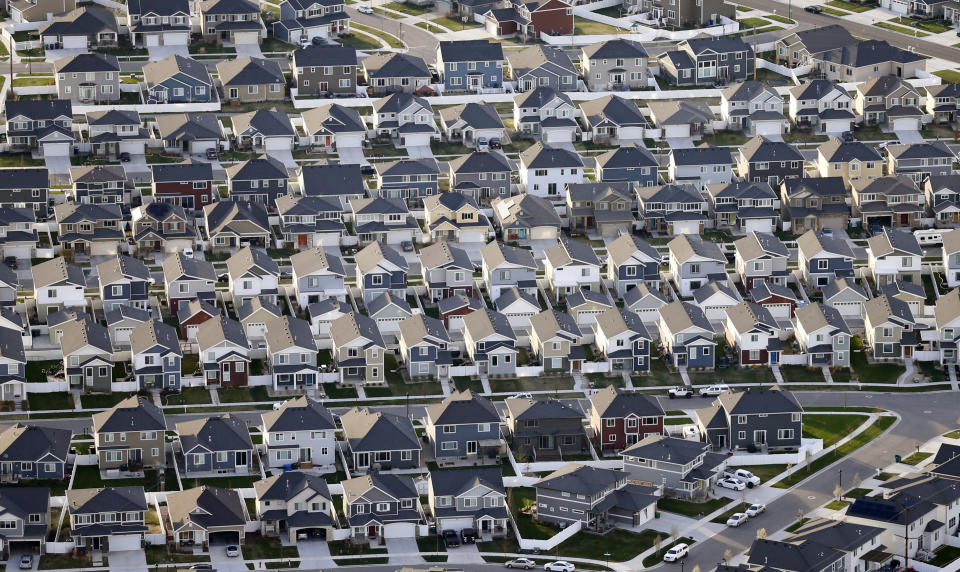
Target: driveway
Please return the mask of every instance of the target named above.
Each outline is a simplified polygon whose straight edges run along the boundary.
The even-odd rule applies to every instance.
[[[148,572],[148,568],[144,551],[134,550],[130,551],[110,551],[107,556],[110,570],[121,570],[133,572]]]
[[[263,53],[259,44],[237,44],[235,46],[237,57],[247,56],[261,58],[263,57]]]
[[[9,559],[6,563],[6,570],[10,570],[12,571],[20,569],[20,559],[24,552],[16,550],[12,550]],[[31,553],[33,555],[32,570],[38,570],[39,558],[39,554]]]
[[[485,562],[481,556],[478,548],[476,544],[464,544],[459,547],[448,549],[448,563],[467,564],[482,564]]]
[[[406,149],[410,158],[431,158],[434,156],[432,150],[428,144],[423,146],[407,146]]]
[[[210,547],[210,560],[215,570],[219,572],[246,572],[248,568],[241,557],[235,557],[231,558],[226,555],[226,544],[212,544]]]
[[[149,182],[151,179],[151,170],[146,162],[145,155],[139,154],[137,155],[131,155],[130,161],[122,164],[127,177],[138,182]]]
[[[920,143],[924,141],[922,136],[919,131],[915,130],[908,130],[904,131],[895,131],[895,133],[900,142],[905,143]]]
[[[189,51],[188,46],[152,46],[147,48],[150,61],[155,61],[163,59],[174,54],[178,54],[185,57],[189,57]]]
[[[691,148],[695,147],[694,142],[692,137],[684,137],[680,138],[667,138],[666,141],[670,148]]]
[[[296,171],[298,169],[298,165],[292,155],[292,151],[288,149],[282,150],[273,150],[266,152],[269,156],[282,162],[286,166],[288,170]]]
[[[70,156],[45,156],[44,159],[45,165],[50,173],[70,175],[69,174],[71,166]]]
[[[48,49],[43,52],[48,62],[54,62],[61,59],[87,53],[88,49],[64,49],[50,50]]]
[[[338,152],[339,162],[342,164],[357,164],[364,165],[369,163],[363,154],[362,148],[356,147],[347,147],[345,148],[338,148]]]
[[[419,549],[415,539],[411,538],[395,538],[386,540],[389,556],[388,563],[392,565],[403,564],[420,564],[425,561],[419,556]],[[401,556],[393,556],[396,554]]]
[[[297,546],[302,567],[314,569],[334,568],[336,565],[331,557],[328,544],[324,541],[318,540],[297,541]]]

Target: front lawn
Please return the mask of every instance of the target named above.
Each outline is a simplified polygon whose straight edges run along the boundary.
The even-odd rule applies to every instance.
[[[21,76],[14,79],[12,83],[12,87],[25,87],[48,86],[55,85],[55,80],[53,76],[43,75],[37,75],[35,76]]]
[[[915,452],[907,457],[900,459],[902,463],[915,466],[918,465],[928,458],[934,455],[930,452]]]
[[[923,20],[900,17],[889,20],[890,22],[914,28],[918,28],[934,34],[942,33],[948,31],[952,28],[949,23],[943,20]]]
[[[56,410],[70,410],[74,409],[74,402],[71,394],[64,392],[56,393],[28,393],[27,398],[30,411]]]
[[[429,7],[416,6],[400,2],[394,1],[384,5],[382,7],[414,16],[419,16],[431,12],[433,8]]]
[[[897,32],[905,35],[919,37],[924,37],[929,35],[928,33],[919,31],[918,30],[892,24],[888,22],[877,22],[872,25],[882,28]]]
[[[497,393],[541,391],[561,391],[573,389],[574,382],[572,378],[568,377],[551,377],[547,378],[531,377],[525,377],[523,378],[501,379],[491,379],[490,382],[492,392]]]
[[[851,367],[858,377],[859,382],[864,383],[882,383],[895,384],[900,375],[904,373],[905,367],[899,364],[886,362],[876,363],[869,363],[865,352],[851,352]]]
[[[710,135],[703,135],[701,139],[703,143],[707,143],[714,146],[738,146],[747,142],[749,138],[738,132],[719,130]]]
[[[825,3],[827,5],[842,9],[850,12],[854,12],[858,13],[868,11],[874,8],[876,6],[863,5],[845,0],[831,0]]]
[[[663,556],[669,549],[678,544],[685,543],[683,544],[692,545],[696,542],[692,538],[682,537],[669,544],[661,547],[661,549],[643,559],[643,566],[648,568],[656,565],[662,562]]]
[[[164,399],[165,405],[199,405],[212,403],[210,392],[206,387],[190,387],[181,389],[180,392],[167,394]]]
[[[589,534],[580,532],[559,545],[556,553],[565,557],[580,558],[616,562],[622,562],[630,560],[653,546],[656,537],[667,538],[668,534],[655,530],[649,529],[639,533],[635,533],[620,529],[615,529],[603,535]]]
[[[760,28],[769,25],[769,21],[763,18],[755,17],[749,17],[745,18],[739,19],[740,29],[756,28]]]
[[[287,43],[272,36],[270,36],[262,40],[261,46],[261,50],[264,54],[272,52],[288,52],[296,48],[297,46]]]
[[[257,535],[248,535],[245,539],[242,550],[244,560],[286,559],[299,558],[299,554],[296,546],[283,546],[279,538],[271,537],[264,537]]]
[[[45,165],[44,159],[36,159],[27,153],[7,153],[0,155],[0,167],[32,167],[39,166],[41,167]],[[2,86],[2,82],[0,82],[0,86]],[[35,364],[39,362],[31,362]]]
[[[742,384],[746,383],[759,384],[763,384],[767,383],[774,384],[775,380],[772,371],[769,367],[756,367],[752,368],[734,367],[731,367],[710,372],[688,372],[692,385],[708,385],[720,383],[733,384]]]
[[[818,438],[823,440],[823,449],[828,448],[855,430],[867,420],[867,416],[855,414],[819,415],[804,414],[803,419],[803,438]]]
[[[459,20],[452,19],[448,17],[440,17],[429,20],[452,31],[457,31],[470,28],[482,27],[482,24],[468,18],[466,22]]]
[[[107,409],[111,408],[118,403],[129,396],[129,394],[119,393],[112,393],[110,394],[87,394],[81,395],[81,403],[84,409]]]
[[[480,379],[472,379],[468,376],[454,376],[453,381],[455,386],[458,391],[462,391],[469,389],[478,394],[483,393],[483,387]]]
[[[210,562],[209,556],[203,555],[195,555],[191,553],[174,553],[168,552],[168,547],[160,545],[153,545],[148,547],[144,550],[148,565],[156,565],[168,563],[185,563]]]
[[[939,76],[944,82],[949,83],[960,83],[960,72],[952,70],[942,70],[931,72],[935,75]]]
[[[557,529],[535,521],[530,514],[521,512],[523,510],[528,510],[536,505],[536,490],[532,487],[514,487],[507,490],[507,499],[520,534],[524,538],[546,540],[558,533]]]
[[[217,395],[222,403],[253,402],[265,402],[270,400],[266,387],[262,386],[254,387],[242,387],[220,388]]]
[[[701,502],[697,502],[673,498],[661,498],[657,504],[657,509],[665,511],[675,513],[694,518],[705,516],[727,505],[732,500],[725,498],[714,498]]]
[[[336,383],[324,383],[323,386],[324,393],[331,399],[356,399],[358,396],[356,389],[352,386],[338,387]]]
[[[783,365],[780,367],[782,376],[786,382],[801,383],[817,383],[815,384],[825,383],[821,368],[810,368],[799,365]]]
[[[234,48],[211,43],[192,43],[189,47],[189,54],[236,54],[236,49]]]
[[[401,49],[406,47],[404,43],[398,38],[390,33],[366,26],[354,23],[350,23],[353,30],[377,37],[387,43],[388,46],[392,48]]]
[[[756,476],[761,479],[761,482],[766,482],[785,471],[788,465],[784,464],[773,464],[771,465],[764,465],[742,466],[731,467],[731,470],[736,469],[743,469],[749,471]]]

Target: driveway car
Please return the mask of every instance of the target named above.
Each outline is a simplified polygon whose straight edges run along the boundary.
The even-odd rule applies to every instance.
[[[357,8],[357,11],[363,14],[367,14],[369,15],[374,14],[374,12],[372,8],[368,6],[361,6]]]
[[[665,553],[663,559],[666,562],[675,562],[687,556],[689,551],[689,545],[682,543],[674,546]]]
[[[564,561],[556,561],[548,563],[544,566],[544,569],[550,572],[575,572],[575,566],[571,563]]]
[[[456,547],[460,546],[459,535],[453,530],[443,530],[443,535],[445,546],[450,547]]]
[[[746,469],[737,469],[730,471],[725,471],[723,474],[724,477],[729,477],[734,478],[745,483],[748,488],[753,488],[761,483],[761,479]]]
[[[764,512],[767,507],[763,504],[752,504],[745,512],[748,517],[754,517]]]
[[[733,490],[740,491],[744,490],[746,486],[743,482],[731,477],[727,477],[719,480],[717,484],[721,487]]]
[[[535,568],[536,564],[533,560],[526,558],[516,558],[518,559],[509,560],[505,563],[505,567],[513,569],[523,569],[530,570]]]
[[[733,527],[738,527],[742,524],[747,521],[749,517],[744,513],[740,512],[734,514],[727,520],[726,525]]]
[[[238,545],[228,545],[226,548],[226,555],[229,557],[240,557],[240,549]]]
[[[467,544],[472,544],[476,542],[477,535],[477,531],[473,528],[464,528],[460,533],[462,543]]]
[[[821,14],[823,11],[821,7],[817,6],[808,6],[806,7],[805,8],[805,12],[806,11],[813,14]]]
[[[33,556],[26,554],[21,556],[19,563],[19,568],[23,570],[31,570],[33,566]]]

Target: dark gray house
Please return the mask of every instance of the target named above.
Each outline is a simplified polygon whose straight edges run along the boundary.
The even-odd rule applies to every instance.
[[[299,95],[317,95],[332,94],[338,96],[356,96],[357,59],[356,50],[353,46],[327,45],[318,46],[312,45],[295,51],[291,67],[293,80]]]
[[[180,450],[183,456],[183,473],[189,476],[207,476],[211,474],[247,474],[253,465],[252,460],[254,450],[247,425],[240,419],[227,414],[222,416],[213,416],[177,423],[176,427]]]
[[[435,159],[431,158],[423,159],[404,159],[385,163],[379,162],[374,165],[378,184],[375,194],[385,198],[405,200],[409,207],[422,206],[422,201],[424,197],[438,194],[439,165]]]
[[[28,542],[36,545],[41,553],[45,550],[46,537],[50,523],[50,489],[46,487],[28,487],[14,486],[0,488],[0,506],[4,507],[0,513],[4,521],[9,523],[6,528],[0,554],[4,558],[9,558],[11,543],[24,543]]]
[[[630,144],[603,153],[595,158],[598,179],[603,182],[616,182],[623,181],[628,182],[635,186],[655,186],[659,181],[658,169],[659,164],[656,158],[644,147]]]
[[[78,547],[107,551],[136,550],[142,548],[145,533],[149,530],[145,524],[144,519],[149,508],[143,486],[103,487],[102,488],[72,489],[66,492],[66,507],[69,512],[70,534]]]
[[[352,531],[352,541],[362,543],[366,542],[377,543],[382,541],[387,526],[394,525],[394,537],[399,536],[413,539],[416,535],[416,524],[422,523],[423,517],[420,506],[418,490],[411,476],[380,473],[375,471],[365,475],[342,481],[343,491],[342,505],[341,509]]]
[[[272,210],[278,197],[288,194],[287,182],[288,178],[287,169],[283,163],[277,159],[268,155],[264,155],[258,158],[238,163],[226,169],[229,198],[235,201],[249,201],[261,203]]]
[[[149,63],[143,66],[144,84],[146,91],[144,96],[147,103],[182,103],[207,102],[215,99],[213,92],[213,81],[207,69],[203,63],[177,54],[173,54],[161,60]]]
[[[686,40],[679,43],[676,50],[665,52],[658,59],[661,76],[674,85],[710,85],[718,83],[723,84],[736,81],[743,81],[753,75],[754,64],[754,53],[752,47],[739,38],[728,36],[721,36]]]
[[[619,524],[629,527],[639,526],[653,518],[658,498],[654,487],[628,483],[630,475],[623,471],[571,463],[539,479],[534,485],[537,494],[536,517],[537,521],[558,524],[562,527],[579,521],[587,530],[604,530],[608,527]]]
[[[801,444],[802,430],[802,408],[796,398],[788,391],[775,387],[769,390],[749,390],[742,392],[727,392],[719,396],[711,406],[697,411],[699,428],[709,444],[716,449],[754,449],[769,451],[798,448]]]
[[[887,172],[891,174],[905,175],[920,186],[926,178],[932,176],[943,176],[951,174],[956,157],[946,144],[941,141],[895,145],[891,145],[886,148],[886,156]]]
[[[511,180],[512,166],[503,154],[478,151],[471,154],[459,156],[448,162],[451,182],[450,189],[472,197],[479,204],[485,204],[494,198],[502,198],[511,195]]]
[[[812,540],[795,541],[762,539],[757,538],[750,547],[748,566],[781,572],[813,572],[842,571],[847,569],[845,553]]]
[[[354,408],[340,416],[345,439],[349,447],[354,472],[369,470],[407,469],[420,467],[421,454],[420,441],[409,418],[382,411],[374,412],[366,408]]]
[[[804,174],[804,157],[794,146],[781,141],[774,141],[758,135],[740,147],[737,162],[738,171],[741,177],[752,182],[767,182],[772,186],[777,186],[782,181],[792,178],[802,178]]]
[[[555,399],[512,398],[505,401],[506,409],[506,426],[509,431],[511,447],[517,455],[528,458],[533,461],[562,459],[564,454],[571,455],[580,455],[589,451],[589,445],[582,425],[583,413]]]
[[[65,476],[65,467],[73,433],[72,430],[22,424],[18,422],[0,433],[0,477],[13,480],[50,479],[62,480]]]
[[[458,470],[432,471],[429,476],[429,504],[439,529],[460,531],[466,528],[473,528],[483,538],[506,536],[508,515],[502,474],[499,468],[470,468]]]
[[[0,179],[0,208],[17,208],[21,204],[27,208],[32,208],[38,216],[46,216],[49,190],[49,171],[45,168],[13,168],[0,171],[3,176]]]
[[[709,444],[661,435],[650,435],[622,452],[624,471],[630,479],[651,483],[657,486],[663,486],[663,495],[691,498],[698,498],[706,496],[715,483],[727,459],[726,455],[708,452]]]
[[[517,82],[517,92],[529,91],[539,87],[547,86],[559,92],[575,90],[578,74],[568,55],[560,47],[546,46],[534,46],[518,51],[513,51],[506,57],[513,80]]]
[[[253,483],[256,495],[257,511],[256,517],[262,522],[261,532],[265,535],[280,536],[285,533],[291,543],[295,543],[300,533],[315,535],[322,539],[331,538],[333,529],[337,527],[335,506],[327,483],[322,477],[297,471],[286,471]]]
[[[500,453],[503,443],[500,432],[500,416],[492,402],[470,390],[454,392],[438,404],[426,408],[426,433],[432,443],[438,463],[464,461],[474,464],[499,463]]]

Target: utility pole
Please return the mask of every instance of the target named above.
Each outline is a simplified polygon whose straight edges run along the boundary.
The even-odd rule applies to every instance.
[[[755,25],[753,28],[754,50],[754,69],[753,78],[755,82],[757,79],[757,45],[758,47],[757,38],[757,28]]]

